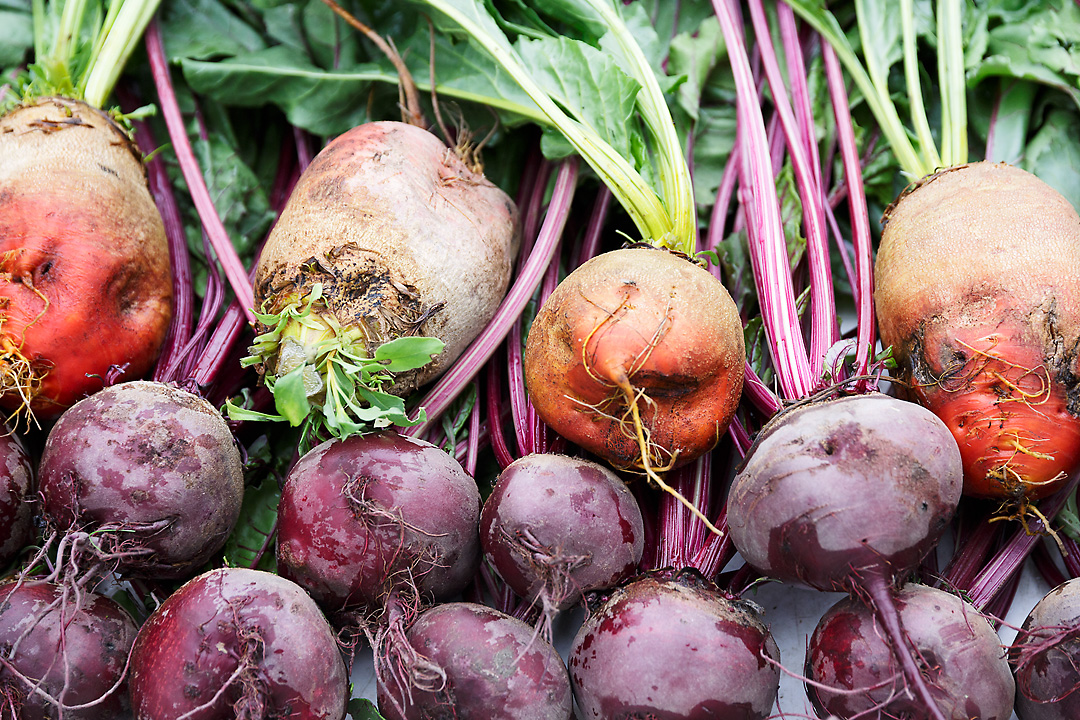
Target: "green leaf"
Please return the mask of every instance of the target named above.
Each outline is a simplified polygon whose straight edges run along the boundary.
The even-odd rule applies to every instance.
[[[276,563],[272,546],[270,540],[276,524],[278,505],[281,493],[276,478],[267,475],[259,484],[253,486],[249,485],[245,489],[239,521],[225,544],[224,555],[225,564],[232,567],[255,568],[272,572],[276,571]],[[265,551],[266,546],[270,546],[270,552]]]
[[[1080,145],[1076,142],[1080,135],[1080,117],[1072,110],[1054,110],[1028,144],[1021,166],[1036,175],[1067,198],[1080,213]]]
[[[216,0],[170,0],[163,8],[161,15],[161,28],[167,55],[172,63],[184,59],[204,59],[228,57],[263,50],[266,44],[255,30],[232,13],[221,3]]]
[[[348,704],[347,710],[352,720],[384,720],[383,716],[379,714],[374,704],[367,699],[357,698],[351,698]]]
[[[280,414],[288,420],[292,426],[299,426],[307,417],[310,411],[310,404],[305,389],[303,372],[306,365],[299,365],[291,371],[282,376],[275,379],[273,390],[276,408]]]
[[[374,357],[375,361],[383,366],[385,370],[394,373],[403,372],[420,368],[429,363],[443,350],[445,344],[437,338],[431,337],[403,337],[392,340],[381,345],[376,349]]]
[[[21,64],[25,61],[33,48],[33,28],[29,2],[15,2],[0,2],[0,70]]]
[[[708,19],[694,32],[683,33],[675,37],[671,43],[668,67],[672,75],[684,75],[687,80],[678,87],[678,104],[694,121],[698,120],[702,94],[706,83],[713,70],[726,55],[726,50],[717,18]]]
[[[256,422],[265,421],[276,422],[284,421],[288,420],[284,416],[264,413],[251,410],[233,404],[231,400],[226,400],[225,411],[231,421],[249,421]]]

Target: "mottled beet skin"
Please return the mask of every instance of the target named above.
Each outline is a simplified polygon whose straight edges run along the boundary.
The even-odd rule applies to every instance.
[[[559,610],[571,606],[587,591],[609,587],[631,573],[640,561],[644,544],[643,520],[637,501],[617,475],[597,463],[560,455],[537,454],[524,457],[512,463],[503,470],[481,513],[480,536],[485,555],[515,592],[531,602],[543,590],[550,598],[562,593],[552,583],[565,582],[569,594],[558,598]],[[570,577],[553,577],[551,560],[578,561],[565,569]],[[545,556],[545,562],[536,562],[534,552]]]
[[[588,720],[760,720],[769,717],[779,691],[779,665],[768,662],[762,655],[780,663],[779,649],[764,624],[746,605],[733,603],[690,578],[663,580],[644,578],[618,589],[600,609],[587,619],[575,637],[568,661],[579,717]]]
[[[43,514],[63,530],[74,526],[92,528],[107,523],[170,523],[167,528],[150,533],[128,533],[123,536],[153,551],[153,555],[123,564],[123,572],[162,578],[190,576],[223,546],[238,517],[243,494],[242,462],[227,424],[218,411],[198,396],[165,384],[139,381],[112,386],[81,401],[64,413],[49,433],[38,470]]]
[[[277,547],[279,573],[302,586],[329,612],[354,607],[379,607],[396,584],[412,580],[421,592],[441,599],[461,591],[473,576],[480,554],[478,531],[480,496],[474,481],[451,456],[429,443],[388,432],[325,442],[301,458],[288,475],[280,502]]]
[[[0,570],[6,567],[32,539],[32,508],[29,498],[33,477],[31,465],[27,452],[17,437],[10,431],[0,429],[0,481]]]
[[[1074,720],[1080,717],[1080,579],[1072,579],[1053,589],[1032,609],[1016,639],[1011,655],[1017,685],[1015,710],[1019,720]]]
[[[1013,709],[1014,683],[996,632],[978,611],[955,595],[921,585],[909,584],[894,595],[905,631],[942,713],[949,720],[1009,720]],[[818,683],[841,690],[866,690],[858,693],[835,693],[807,685],[807,693],[822,718],[831,713],[840,718],[871,712],[860,717],[879,717],[869,710],[882,704],[882,717],[926,720],[929,716],[923,703],[906,692],[902,671],[874,611],[858,599],[844,598],[826,612],[812,635],[806,662],[806,675]]]
[[[936,544],[956,509],[962,488],[962,466],[955,440],[938,417],[918,405],[882,395],[864,395],[799,407],[775,418],[760,434],[730,488],[728,518],[733,543],[749,564],[770,577],[827,591],[852,589],[853,578],[873,572],[888,578],[904,578]]]
[[[36,580],[17,586],[13,580],[0,585],[0,651],[20,673],[36,681],[42,679],[41,688],[52,697],[72,706],[101,701],[91,707],[78,710],[64,710],[66,720],[114,720],[126,716],[129,706],[126,682],[117,685],[123,674],[138,628],[133,619],[114,601],[95,593],[83,592],[77,608],[72,595],[67,605],[45,609],[61,596],[61,587]],[[20,720],[44,720],[58,717],[56,708],[38,695],[28,692],[28,687],[4,668],[0,666],[0,685],[13,687],[22,697]],[[65,690],[65,669],[68,665],[70,670]],[[17,641],[18,646],[14,656],[8,655]]]
[[[310,597],[294,584],[272,573],[238,568],[212,570],[191,580],[167,598],[142,626],[132,652],[130,686],[135,720],[173,720],[209,702],[236,672],[241,655],[255,660],[247,676],[250,686],[266,705],[265,718],[288,718],[292,720],[342,720],[348,695],[346,669],[330,625]],[[236,679],[212,706],[186,717],[190,720],[234,720],[237,716],[232,706],[241,697],[242,683]]]
[[[535,635],[533,628],[523,622],[488,607],[471,603],[455,602],[437,606],[423,613],[408,631],[409,642],[420,653],[439,665],[446,673],[446,684],[439,693],[413,689],[411,700],[406,700],[404,720],[570,720],[572,712],[572,696],[569,679],[561,658],[551,645]],[[387,688],[379,686],[379,711],[389,720],[403,720],[387,696]]]

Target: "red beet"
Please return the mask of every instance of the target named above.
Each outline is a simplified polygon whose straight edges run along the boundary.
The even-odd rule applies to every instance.
[[[16,436],[7,430],[0,438],[0,570],[8,565],[16,556],[32,540],[32,511],[28,499],[32,481],[32,470],[28,456],[23,446]]]
[[[349,608],[379,608],[392,592],[414,583],[422,595],[443,599],[461,591],[474,574],[479,557],[478,524],[481,501],[475,483],[451,456],[429,443],[389,433],[324,442],[304,456],[289,473],[280,501],[277,552],[279,573],[303,586],[328,612]]]
[[[128,697],[124,675],[129,653],[137,633],[136,623],[118,604],[106,597],[86,591],[65,596],[61,586],[39,581],[0,583],[0,692],[4,702],[19,707],[18,720],[41,720],[60,717],[58,703],[64,704],[64,720],[114,720],[128,711]],[[0,716],[7,718],[11,706],[0,706]]]
[[[216,409],[200,397],[166,384],[136,381],[113,386],[84,399],[65,412],[49,433],[38,470],[43,514],[62,531],[94,531],[100,557],[118,562],[122,572],[162,578],[175,578],[191,575],[223,546],[239,515],[243,493],[242,461],[227,424]]]
[[[136,720],[223,720],[277,718],[296,720],[342,720],[349,691],[346,672],[333,630],[311,598],[292,582],[267,572],[237,568],[212,570],[191,580],[166,599],[141,628],[132,653],[130,687]]]
[[[1020,720],[1075,720],[1080,714],[1080,579],[1072,579],[1051,590],[1032,610],[1025,621],[1011,652],[1011,661],[1015,667],[1016,691],[1015,711]]]
[[[896,593],[895,600],[908,641],[939,708],[948,720],[1009,720],[1013,709],[1014,683],[996,632],[976,609],[954,595],[922,585],[909,584]],[[857,599],[843,598],[825,613],[811,637],[806,670],[807,677],[837,691],[808,685],[807,693],[822,718],[832,714],[840,718],[877,717],[875,709],[879,709],[881,717],[924,720],[930,716],[923,701],[907,688],[903,670],[873,611]]]
[[[687,720],[707,717],[719,720],[760,720],[770,715],[779,688],[779,650],[769,631],[748,605],[731,601],[688,574],[674,580],[640,579],[615,591],[609,600],[581,626],[570,653],[569,668],[580,717],[608,720]]]
[[[408,639],[414,649],[432,663],[429,687],[407,692],[401,715],[387,696],[387,688],[379,686],[379,711],[390,720],[570,720],[572,707],[572,695],[566,669],[559,655],[549,643],[537,637],[527,624],[488,607],[471,603],[456,602],[443,604],[424,612],[408,631]]]
[[[615,473],[596,463],[560,455],[534,454],[517,460],[503,470],[481,513],[481,541],[485,554],[512,589],[525,599],[542,604],[548,623],[555,612],[577,603],[583,592],[610,587],[634,571],[641,559],[644,542],[643,516],[634,497]]]

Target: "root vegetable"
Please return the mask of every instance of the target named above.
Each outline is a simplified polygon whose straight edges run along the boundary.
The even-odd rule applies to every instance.
[[[135,720],[231,720],[235,718],[289,717],[299,720],[342,720],[349,689],[345,667],[333,631],[313,600],[297,585],[271,573],[239,568],[222,568],[195,577],[167,598],[141,627],[132,652],[130,687]]]
[[[22,443],[10,430],[0,436],[0,570],[8,565],[31,541],[33,530],[33,517],[30,493],[32,488],[33,474],[29,457]]]
[[[1026,618],[1010,652],[1010,661],[1013,665],[1016,683],[1016,699],[1015,710],[1019,720],[1069,720],[1080,715],[1080,627],[1080,605],[1077,601],[1077,592],[1080,588],[1080,579],[1071,579],[1053,589],[1037,603]]]
[[[964,462],[966,495],[1010,501],[1021,506],[1054,492],[1080,463],[1080,407],[1077,403],[1077,348],[1080,343],[1080,302],[1067,292],[1080,264],[1080,219],[1066,199],[1032,174],[1004,164],[983,162],[949,168],[921,180],[886,211],[880,252],[877,259],[875,300],[883,342],[893,347],[903,378],[911,384],[913,396],[943,419],[958,442]]]

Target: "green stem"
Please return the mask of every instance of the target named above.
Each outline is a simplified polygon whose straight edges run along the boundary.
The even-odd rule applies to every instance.
[[[913,125],[919,142],[919,147],[924,163],[934,168],[942,166],[941,159],[938,153],[925,110],[922,93],[919,66],[916,47],[916,34],[914,28],[914,13],[913,0],[901,0],[901,12],[903,35],[904,68]]]
[[[939,0],[937,13],[939,82],[942,94],[942,161],[946,167],[959,165],[968,162],[966,104],[965,61],[963,47],[961,0]]]
[[[439,11],[456,23],[474,40],[484,48],[530,97],[600,177],[627,211],[645,240],[658,243],[673,234],[674,226],[669,211],[628,160],[624,158],[593,129],[567,115],[528,73],[517,54],[493,22],[487,27],[469,16],[450,0],[422,0],[428,5]]]
[[[832,46],[837,56],[860,90],[904,171],[914,178],[920,178],[935,170],[923,162],[910,140],[886,89],[883,96],[878,93],[877,89],[850,46],[832,15],[805,0],[786,0],[791,8]]]
[[[162,0],[115,0],[114,6],[123,5],[114,13],[114,7],[110,7],[109,20],[103,30],[104,40],[98,44],[86,73],[80,86],[83,90],[83,98],[94,107],[102,107],[108,98],[120,76],[126,63],[139,44],[142,36]]]

